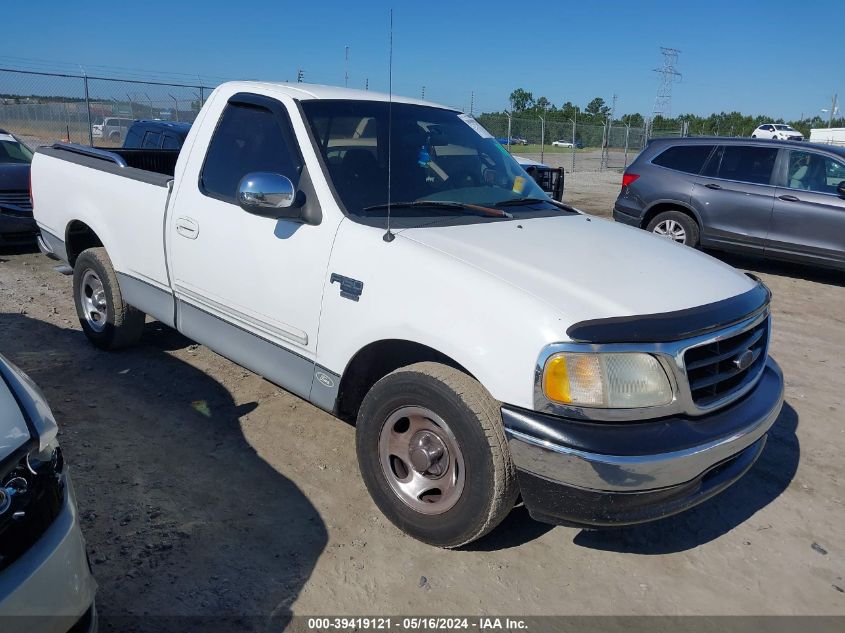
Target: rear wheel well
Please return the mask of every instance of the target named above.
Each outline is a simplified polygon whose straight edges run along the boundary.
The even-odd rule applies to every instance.
[[[78,220],[74,220],[68,226],[66,233],[65,245],[69,264],[73,267],[77,258],[85,249],[96,247],[102,247],[103,243],[95,232],[88,225],[83,222]]]
[[[341,379],[336,409],[336,414],[345,421],[354,423],[363,399],[376,382],[395,370],[418,362],[429,361],[438,362],[455,368],[471,376],[467,370],[454,360],[432,348],[418,343],[397,339],[388,339],[372,343],[359,350],[348,364]]]
[[[697,218],[693,212],[689,209],[676,203],[670,203],[660,203],[649,209],[643,217],[641,223],[641,228],[645,229],[654,217],[660,213],[667,211],[676,211],[688,215],[695,223],[700,225]]]

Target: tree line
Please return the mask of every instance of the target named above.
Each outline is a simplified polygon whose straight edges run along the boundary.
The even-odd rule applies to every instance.
[[[749,136],[755,128],[764,123],[787,123],[809,138],[810,128],[828,127],[828,120],[818,115],[800,120],[786,121],[782,118],[765,115],[748,115],[737,111],[723,112],[707,115],[683,114],[670,118],[659,116],[654,117],[651,124],[653,130],[681,130],[685,124],[690,135]],[[559,107],[544,96],[534,98],[532,92],[517,87],[509,96],[510,114],[515,118],[534,118],[544,116],[547,122],[570,123],[577,120],[577,124],[603,126],[611,115],[611,108],[603,98],[595,97],[582,108],[567,100]],[[645,127],[646,117],[640,113],[621,114],[613,113],[612,125],[626,125],[636,128]],[[479,119],[507,116],[505,112],[490,112],[481,114]],[[845,127],[845,118],[839,117],[832,120],[832,127]]]

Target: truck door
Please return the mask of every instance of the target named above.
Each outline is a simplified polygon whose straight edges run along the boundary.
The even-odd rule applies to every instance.
[[[278,100],[240,92],[222,103],[223,94],[210,107],[183,173],[167,224],[171,281],[178,302],[177,326],[181,332],[307,399],[313,375],[321,297],[332,241],[339,219],[323,218],[317,225],[253,215],[236,204],[236,192],[241,178],[251,172],[271,172],[289,177],[306,205],[318,205],[289,115],[296,110],[292,100],[289,109]],[[205,157],[193,156],[206,146]]]

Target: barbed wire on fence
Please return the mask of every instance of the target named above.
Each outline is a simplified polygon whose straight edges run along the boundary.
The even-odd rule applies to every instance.
[[[30,145],[42,145],[60,141],[65,141],[102,146],[118,146],[122,144],[128,126],[124,122],[141,119],[157,119],[178,122],[193,122],[204,102],[215,86],[211,85],[131,79],[68,73],[58,73],[6,68],[0,68],[0,127],[14,132]]]

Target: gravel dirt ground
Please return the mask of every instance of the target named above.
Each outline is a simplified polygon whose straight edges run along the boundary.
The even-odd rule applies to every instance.
[[[843,378],[845,374],[845,279],[841,274],[733,257],[728,262],[759,274],[774,292],[772,352],[786,375],[786,404],[758,464],[737,485],[693,511],[649,525],[603,533],[537,524],[519,507],[488,537],[458,552],[434,549],[404,536],[379,514],[357,474],[353,428],[152,320],[138,348],[110,354],[90,346],[79,328],[71,297],[71,278],[52,271],[55,264],[36,252],[0,252],[0,351],[28,372],[45,392],[61,425],[61,439],[74,481],[82,523],[100,589],[97,600],[105,630],[119,630],[110,617],[154,615],[228,616],[243,622],[244,629],[264,630],[292,614],[618,614],[845,614],[845,494]],[[591,184],[569,194],[589,202]],[[592,199],[595,212],[609,210],[605,198]],[[654,283],[671,291],[671,271]],[[618,172],[605,176],[617,186]]]

